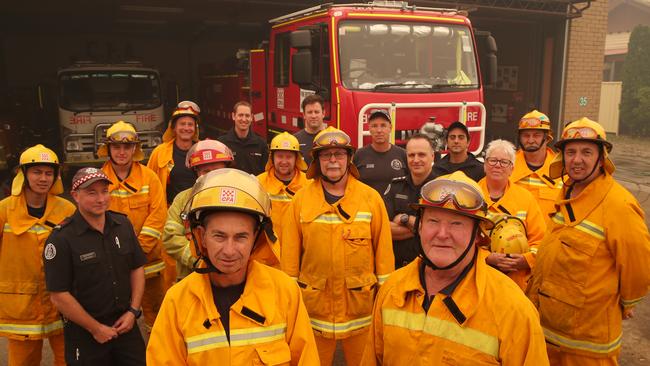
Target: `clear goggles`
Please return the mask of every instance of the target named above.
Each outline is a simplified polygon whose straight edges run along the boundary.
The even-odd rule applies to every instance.
[[[593,128],[589,127],[575,127],[573,128],[569,128],[564,131],[562,135],[562,140],[569,139],[600,139],[598,133]]]
[[[350,146],[350,138],[346,135],[337,130],[333,132],[328,132],[324,133],[316,139],[313,143],[313,147],[321,147],[334,146],[332,147],[341,146]]]
[[[107,139],[109,143],[135,143],[139,142],[137,134],[131,131],[117,131],[109,136]]]
[[[197,104],[191,101],[182,101],[177,105],[177,109],[181,109],[185,111],[191,112],[195,114],[199,114],[201,110]]]
[[[479,210],[485,208],[485,203],[481,193],[469,184],[453,180],[443,179],[438,179],[429,182],[422,187],[421,192],[421,204],[436,207],[453,208],[470,213],[474,213]]]
[[[550,123],[548,121],[542,120],[538,118],[524,118],[519,121],[519,129],[539,128],[544,127],[550,127]]]

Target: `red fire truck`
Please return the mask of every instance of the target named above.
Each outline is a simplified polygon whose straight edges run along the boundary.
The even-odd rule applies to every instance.
[[[483,149],[487,113],[484,106],[484,83],[479,66],[478,50],[482,48],[483,72],[492,82],[496,76],[496,42],[487,33],[482,47],[477,47],[474,30],[468,18],[458,10],[410,6],[404,2],[372,2],[365,4],[327,4],[313,7],[271,20],[270,40],[258,49],[238,53],[242,67],[239,72],[226,75],[204,75],[201,79],[202,107],[204,111],[204,126],[208,135],[229,129],[232,125],[231,108],[237,100],[246,99],[253,104],[253,130],[267,138],[281,131],[294,132],[303,127],[301,102],[308,94],[317,93],[325,99],[326,122],[347,132],[358,147],[369,142],[366,119],[372,109],[385,109],[393,117],[394,141],[400,143],[411,134],[424,127],[430,131],[438,131],[456,120],[466,123],[472,135],[470,150],[477,153]]]

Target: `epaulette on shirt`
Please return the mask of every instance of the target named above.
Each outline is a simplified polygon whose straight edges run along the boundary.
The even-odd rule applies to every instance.
[[[127,217],[127,214],[124,213],[111,210],[107,210],[107,212],[111,212],[109,213],[114,214],[122,216]]]
[[[53,230],[59,230],[66,226],[72,221],[71,218],[73,217],[69,216],[63,220],[58,224],[53,227]]]
[[[404,176],[396,177],[391,180],[391,183],[389,183],[386,189],[383,194],[384,196],[388,194],[390,191],[393,183],[397,183],[402,181],[406,181],[407,177],[405,174]]]
[[[396,177],[392,179],[391,183],[394,182],[404,181],[408,178],[407,177],[405,174],[404,176]]]

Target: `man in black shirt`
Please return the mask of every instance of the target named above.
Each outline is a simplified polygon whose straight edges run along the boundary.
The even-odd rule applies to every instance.
[[[257,175],[261,174],[264,170],[265,165],[268,159],[269,151],[266,141],[252,131],[251,127],[252,119],[252,107],[250,103],[243,101],[236,103],[233,109],[232,117],[234,124],[233,128],[223,135],[216,139],[225,144],[230,148],[234,155],[236,168],[244,171],[250,174]]]
[[[407,162],[409,173],[405,176],[394,178],[389,185],[383,198],[385,203],[391,227],[396,269],[403,267],[417,257],[419,250],[419,241],[414,236],[414,230],[416,211],[409,205],[419,202],[421,186],[433,179],[432,166],[434,158],[434,150],[430,140],[426,135],[416,134],[409,138],[406,147]]]
[[[43,251],[46,285],[51,294],[51,301],[64,317],[65,357],[68,365],[145,365],[145,350],[144,341],[135,320],[143,314],[140,307],[145,281],[143,264],[147,263],[127,216],[107,210],[110,202],[108,187],[110,180],[101,170],[93,168],[83,168],[73,177],[71,194],[78,205],[77,211],[53,230]]]
[[[304,128],[293,135],[299,140],[300,151],[308,167],[311,164],[312,160],[310,153],[315,136],[327,126],[324,122],[324,100],[319,94],[313,94],[304,98],[301,105],[303,112]]]
[[[433,171],[435,177],[450,174],[458,170],[462,171],[469,177],[477,182],[485,176],[483,165],[472,153],[468,152],[468,148],[470,139],[470,135],[468,129],[463,123],[457,121],[448,126],[446,139],[448,154],[434,164]]]
[[[390,117],[388,113],[382,110],[375,110],[370,113],[368,120],[368,128],[371,135],[371,144],[358,149],[354,156],[354,163],[360,174],[360,180],[366,184],[377,190],[379,194],[384,194],[387,187],[393,178],[406,175],[406,153],[404,149],[390,143],[391,128],[392,126]]]

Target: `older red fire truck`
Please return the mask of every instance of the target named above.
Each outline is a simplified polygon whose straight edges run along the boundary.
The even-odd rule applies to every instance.
[[[282,131],[294,132],[302,127],[301,101],[310,93],[318,93],[325,99],[326,122],[347,132],[358,147],[368,142],[367,117],[372,109],[385,109],[393,118],[394,140],[399,143],[425,125],[430,130],[440,130],[454,121],[465,122],[472,135],[470,150],[477,153],[483,149],[487,113],[484,104],[484,82],[479,66],[478,47],[470,20],[458,10],[410,6],[404,2],[372,2],[365,4],[328,4],[316,6],[271,20],[270,38],[261,48],[239,53],[245,67],[238,73],[227,75],[203,75],[201,79],[201,102],[204,109],[204,124],[209,134],[231,128],[230,111],[235,102],[241,99],[249,100],[253,106],[253,129],[263,137]],[[496,44],[491,36],[486,34],[484,45],[484,72],[493,80],[496,75]]]

